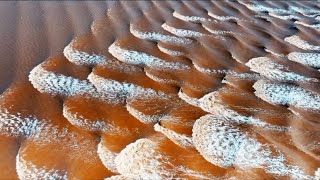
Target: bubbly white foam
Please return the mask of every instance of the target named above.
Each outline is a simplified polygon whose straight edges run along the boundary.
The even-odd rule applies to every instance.
[[[272,104],[287,105],[305,109],[316,110],[320,110],[320,96],[317,94],[300,87],[292,85],[274,83],[264,80],[258,80],[252,87],[256,90],[254,94],[263,100],[268,102]]]
[[[173,36],[169,35],[165,35],[157,32],[144,32],[136,30],[133,26],[134,25],[130,25],[130,32],[135,36],[141,39],[143,39],[155,41],[160,41],[168,43],[177,44],[188,44],[192,43],[192,40],[187,38]]]
[[[250,67],[251,70],[260,74],[268,78],[269,79],[281,81],[296,82],[301,82],[308,81],[317,82],[319,81],[315,78],[309,78],[289,71],[288,67],[285,66],[277,63],[271,60],[270,58],[266,57],[260,57],[256,58],[253,58],[249,60],[246,64],[246,66]]]
[[[294,36],[287,37],[283,40],[301,49],[306,50],[311,50],[320,51],[320,46],[318,46],[310,44],[306,41],[302,39],[298,36],[296,35],[292,35]]]
[[[304,65],[310,66],[316,68],[320,68],[320,53],[308,53],[296,52],[292,52],[288,54],[288,59],[292,61],[294,61],[300,63]]]
[[[127,63],[137,65],[143,65],[156,69],[162,70],[166,69],[173,70],[186,70],[190,69],[190,67],[184,64],[183,64],[176,62],[169,62],[148,54],[136,51],[123,49],[115,43],[113,43],[109,48],[109,52],[115,57],[121,61]]]

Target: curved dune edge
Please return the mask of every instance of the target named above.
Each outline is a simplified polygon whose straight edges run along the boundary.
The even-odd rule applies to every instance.
[[[320,49],[315,39],[319,34],[309,23],[318,21],[316,4],[309,2],[302,6],[298,3],[282,2],[277,5],[267,2],[162,2],[158,2],[115,2],[115,6],[110,6],[105,17],[100,21],[93,22],[90,38],[77,37],[66,46],[59,57],[53,57],[35,67],[29,74],[29,81],[36,91],[34,104],[41,105],[38,99],[39,95],[51,102],[58,111],[54,113],[48,109],[42,112],[20,105],[20,96],[16,96],[16,100],[9,99],[7,93],[0,97],[0,134],[20,139],[28,149],[49,147],[63,154],[62,162],[67,168],[61,166],[61,170],[37,166],[34,160],[45,161],[39,156],[27,161],[18,153],[16,157],[16,168],[19,179],[46,178],[60,179],[77,178],[96,178],[94,173],[109,179],[246,179],[250,175],[243,175],[247,172],[253,177],[303,179],[316,179],[319,175],[320,139],[311,135],[317,133],[320,108],[318,57]],[[307,137],[303,143],[300,137]],[[88,169],[88,174],[84,174],[84,169]],[[140,24],[140,17],[145,23]],[[18,112],[26,112],[29,116]],[[17,103],[11,106],[12,101]]]

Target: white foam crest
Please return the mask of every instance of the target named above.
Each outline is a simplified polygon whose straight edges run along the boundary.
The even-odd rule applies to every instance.
[[[236,20],[241,20],[237,17],[231,16],[220,16],[215,14],[211,12],[208,12],[208,14],[209,16],[221,21]]]
[[[177,36],[182,37],[193,38],[197,38],[202,36],[206,36],[207,35],[196,31],[195,31],[184,29],[179,29],[171,26],[165,23],[161,26],[164,30],[165,30]]]
[[[96,94],[95,89],[92,84],[91,84],[86,80],[82,80],[56,73],[45,70],[42,66],[42,64],[41,64],[37,66],[30,72],[29,76],[29,80],[36,89],[42,93],[47,93],[55,95],[73,96],[76,95],[92,95]]]
[[[192,43],[192,40],[187,38],[178,37],[169,35],[165,35],[157,32],[145,32],[139,31],[133,28],[133,26],[131,23],[130,27],[130,31],[134,36],[138,38],[143,39],[154,41],[160,41],[168,43],[177,44],[188,44]]]
[[[260,74],[263,76],[267,77],[268,79],[281,81],[292,82],[303,82],[305,81],[318,82],[318,79],[314,78],[309,78],[289,71],[288,67],[285,66],[277,63],[273,61],[270,58],[266,57],[260,57],[256,58],[253,58],[248,61],[245,65],[251,68],[249,69]]]
[[[63,116],[73,125],[87,131],[94,131],[107,133],[120,134],[124,134],[128,133],[128,130],[124,128],[120,128],[115,125],[114,123],[110,122],[107,123],[103,121],[99,120],[90,120],[83,117],[76,112],[75,113],[71,112],[69,107],[65,105],[63,105]]]
[[[115,153],[111,151],[103,145],[103,142],[102,139],[98,145],[97,152],[100,159],[104,166],[109,170],[114,173],[118,173],[118,171],[115,163],[115,159],[118,154]]]
[[[173,11],[173,16],[183,21],[192,22],[199,22],[212,21],[212,19],[209,19],[197,16],[191,16],[183,15],[175,11],[174,13]]]
[[[189,147],[193,147],[193,145],[192,138],[185,135],[179,134],[169,129],[163,127],[157,123],[157,124],[154,125],[154,130],[158,132],[160,132],[170,139],[172,141],[179,146],[188,148]]]
[[[288,59],[292,61],[300,63],[304,65],[310,66],[316,68],[320,68],[320,53],[308,53],[296,52],[292,52],[288,54]]]
[[[162,52],[172,56],[180,56],[184,55],[182,52],[178,51],[176,51],[165,48],[158,44],[159,45],[157,45],[160,51],[162,51]]]
[[[210,74],[214,74],[219,75],[217,74],[226,75],[230,75],[234,76],[238,78],[245,79],[252,79],[257,80],[255,79],[260,79],[260,76],[258,74],[252,73],[238,73],[234,71],[230,70],[225,70],[213,69],[205,68],[201,67],[196,64],[193,64],[195,68],[196,69],[201,72],[203,73]]]
[[[33,116],[23,117],[19,113],[15,114],[11,114],[7,109],[0,109],[0,134],[4,134],[4,135],[17,137],[22,136],[31,136],[31,135],[40,131],[47,125]]]
[[[66,180],[68,179],[67,172],[64,170],[62,170],[50,169],[44,166],[40,167],[38,167],[31,162],[29,161],[24,160],[23,157],[20,156],[20,149],[16,157],[16,169],[19,179],[41,179],[52,180],[57,179]]]
[[[246,132],[244,132],[236,126],[229,122],[222,120],[222,117],[209,114],[198,119],[193,126],[193,141],[196,148],[205,159],[210,162],[221,167],[225,167],[236,166],[242,169],[251,168],[263,168],[269,173],[290,176],[294,179],[307,179],[311,176],[306,175],[300,168],[286,164],[284,155],[276,150],[276,155],[273,155],[272,149],[275,149],[270,145],[261,143],[252,135]]]
[[[163,70],[167,69],[172,70],[187,70],[191,68],[187,65],[176,62],[169,62],[148,54],[136,51],[123,49],[115,43],[113,43],[109,48],[109,52],[115,57],[121,61],[127,63],[135,65],[143,65],[156,69]]]
[[[72,42],[64,48],[63,53],[66,58],[71,62],[78,65],[105,65],[106,63],[106,58],[104,55],[92,53],[93,54],[90,54],[86,52],[79,51],[73,48],[72,43],[74,42]]]
[[[167,162],[167,158],[157,152],[157,144],[151,140],[143,138],[136,141],[126,146],[119,154],[116,158],[115,161],[118,172],[125,176],[135,179],[152,179],[157,180],[164,179],[168,179],[172,178],[173,174],[168,168],[171,164]]]
[[[296,35],[292,35],[294,36],[287,37],[283,40],[301,49],[306,50],[311,50],[320,51],[320,46],[313,45],[308,43],[307,41],[303,40],[298,36]]]
[[[269,82],[265,80],[258,80],[253,86],[253,87],[256,91],[255,90],[255,95],[263,100],[268,102],[272,104],[292,106],[305,109],[316,110],[320,110],[320,96],[317,94],[313,92],[307,90],[301,87],[295,86],[294,85],[280,84]]]
[[[303,26],[312,28],[318,31],[320,31],[320,23],[316,24],[309,24],[299,21],[295,21],[296,24],[303,25]]]
[[[93,73],[90,73],[88,77],[89,81],[96,87],[98,91],[104,95],[103,98],[109,100],[110,102],[117,103],[122,103],[126,102],[127,99],[132,99],[137,97],[150,98],[160,97],[165,98],[170,96],[162,92],[157,92],[154,90],[150,88],[145,88],[131,83],[121,82],[120,82],[110,79],[103,78]]]

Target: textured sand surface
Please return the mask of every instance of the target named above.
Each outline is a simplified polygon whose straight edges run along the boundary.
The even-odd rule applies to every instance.
[[[320,179],[320,71],[320,9],[318,1],[272,1],[266,2],[236,1],[142,1],[100,2],[1,2],[0,51],[3,60],[0,67],[0,84],[3,92],[0,97],[0,169],[0,179],[180,179]]]

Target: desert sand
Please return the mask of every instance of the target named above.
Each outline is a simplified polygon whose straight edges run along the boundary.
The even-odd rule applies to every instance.
[[[320,179],[320,86],[320,7],[318,1],[175,1],[41,2],[22,2],[0,2],[0,52],[2,59],[0,69],[0,167],[0,179],[167,179]]]

